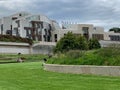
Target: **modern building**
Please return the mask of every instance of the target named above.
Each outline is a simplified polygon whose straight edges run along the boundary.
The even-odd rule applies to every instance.
[[[71,24],[67,25],[67,27],[63,26],[65,28],[59,29],[54,31],[54,41],[57,41],[62,37],[68,32],[71,32],[77,36],[81,36],[80,35],[84,36],[88,39],[93,38],[97,38],[99,40],[104,40],[104,35],[105,31],[104,33],[104,28],[100,27],[95,27],[91,24]]]
[[[63,24],[61,28],[58,23],[55,21],[50,19],[46,16],[41,14],[39,15],[35,15],[25,12],[21,12],[10,16],[4,17],[0,19],[0,34],[6,35],[12,35],[26,38],[30,38],[36,41],[49,42],[56,42],[60,40],[67,32],[71,32],[76,35],[78,36],[80,35],[84,36],[88,39],[93,38],[97,38],[99,40],[117,41],[120,41],[120,33],[108,32],[104,32],[104,28],[102,27],[97,27],[91,24]]]

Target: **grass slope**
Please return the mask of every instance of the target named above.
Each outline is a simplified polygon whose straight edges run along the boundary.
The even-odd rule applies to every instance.
[[[1,64],[0,67],[0,90],[120,90],[120,77],[107,77],[97,76],[83,75],[65,74],[50,72],[44,71],[42,67],[40,61],[39,63],[35,62],[33,63],[25,63],[7,64]]]
[[[48,56],[47,55],[35,54],[30,54],[32,55],[26,54],[21,54],[20,57],[26,62],[37,62],[43,60],[43,58],[48,58]],[[16,62],[16,61],[18,58],[19,57],[18,54],[0,54],[0,63],[2,63],[7,62],[5,63],[10,62]],[[10,59],[7,59],[8,58]],[[3,60],[2,61],[2,59],[3,59]],[[11,59],[13,60],[10,60]]]

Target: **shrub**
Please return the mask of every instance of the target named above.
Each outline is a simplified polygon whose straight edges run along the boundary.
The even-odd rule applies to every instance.
[[[80,36],[76,38],[76,49],[83,50],[87,50],[88,48],[88,43],[86,38],[82,36]]]
[[[31,46],[33,42],[31,39],[18,37],[9,35],[0,35],[0,41],[9,42],[20,42],[29,43]]]
[[[97,49],[101,48],[101,46],[98,40],[94,38],[92,39],[90,39],[88,43],[89,48],[90,50],[93,49]]]
[[[120,55],[120,44],[112,44],[108,46],[109,47],[103,48],[101,49],[96,52],[97,53],[101,56],[104,57],[114,57]]]
[[[75,59],[79,58],[84,55],[85,51],[79,50],[71,50],[67,52],[66,55],[66,56],[70,58]]]
[[[76,44],[75,40],[76,40],[75,36],[70,32],[68,32],[64,37],[60,39],[60,42],[59,40],[56,46],[55,51],[55,52],[59,52],[58,51],[62,52],[71,50],[75,48]]]

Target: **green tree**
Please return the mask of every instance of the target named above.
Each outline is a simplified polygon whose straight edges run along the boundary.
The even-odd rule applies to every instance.
[[[88,42],[86,38],[82,36],[80,36],[76,38],[76,48],[82,50],[87,50],[88,48]]]
[[[96,49],[101,48],[101,46],[98,40],[94,38],[92,39],[90,39],[88,43],[89,49],[91,50],[92,49]]]
[[[109,30],[110,31],[114,31],[116,33],[120,33],[120,28],[118,27],[114,27]]]
[[[68,32],[65,36],[58,41],[56,47],[55,48],[55,52],[61,51],[59,52],[68,51],[74,49],[75,49],[76,43],[76,39],[75,35],[72,34],[72,32]]]

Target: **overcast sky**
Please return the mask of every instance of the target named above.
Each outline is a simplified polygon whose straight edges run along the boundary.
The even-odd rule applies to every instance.
[[[13,14],[14,13],[22,11],[26,11],[35,14],[40,14],[40,13],[44,14],[50,18],[54,19],[59,22],[66,21],[64,22],[83,23],[93,24],[97,26],[101,26],[105,28],[106,32],[109,28],[114,27],[119,27],[120,25],[120,0],[0,0],[0,17],[1,17]]]

